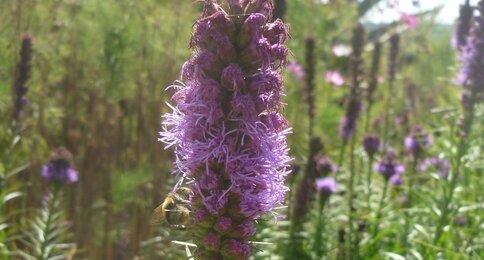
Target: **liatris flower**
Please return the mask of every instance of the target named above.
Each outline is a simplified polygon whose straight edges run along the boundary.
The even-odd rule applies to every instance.
[[[363,142],[363,147],[368,155],[371,157],[378,153],[380,150],[382,146],[382,144],[381,140],[378,135],[372,134],[366,134],[363,139],[362,144]]]
[[[390,47],[388,65],[388,79],[391,83],[395,80],[396,72],[398,64],[397,63],[397,59],[399,51],[400,39],[400,35],[397,33],[391,35],[390,40]]]
[[[363,51],[365,30],[363,25],[359,24],[353,29],[352,48],[352,55],[350,61],[350,68],[352,79],[349,97],[346,104],[346,111],[344,116],[340,122],[340,129],[339,133],[345,143],[353,136],[356,131],[357,126],[357,122],[361,109],[360,91],[360,86],[363,67],[362,53]]]
[[[16,121],[19,117],[23,108],[28,102],[27,96],[25,96],[28,90],[27,82],[30,77],[32,54],[32,37],[28,34],[24,34],[22,37],[22,42],[20,52],[20,59],[17,65],[16,72],[16,76],[15,81],[13,87],[14,106],[14,110],[13,116]]]
[[[306,65],[305,69],[306,73],[306,84],[305,93],[306,101],[308,105],[308,112],[310,123],[309,130],[311,136],[312,132],[312,127],[315,114],[315,99],[314,95],[315,83],[314,78],[315,80],[315,68],[316,64],[315,55],[315,41],[314,37],[310,36],[306,38]]]
[[[344,77],[342,75],[339,71],[330,70],[325,73],[325,81],[336,87],[340,87],[344,85],[345,81]]]
[[[463,86],[465,95],[469,98],[467,107],[472,107],[472,104],[476,102],[482,102],[484,99],[484,76],[481,69],[484,68],[484,1],[479,1],[478,8],[480,13],[479,17],[475,17],[472,27],[470,37],[468,38],[467,45],[463,50],[461,56],[461,67],[457,82]]]
[[[367,96],[366,96],[369,108],[370,110],[370,105],[373,104],[374,98],[373,96],[378,86],[378,79],[380,66],[381,50],[382,45],[380,42],[376,42],[374,46],[373,52],[372,55],[372,61],[367,92]]]
[[[287,70],[298,80],[304,80],[305,76],[305,73],[303,68],[297,61],[293,60],[291,60],[287,66]]]
[[[318,176],[327,176],[331,173],[333,173],[337,171],[337,167],[332,161],[332,160],[325,156],[320,156],[320,157],[316,159],[316,164],[315,169]]]
[[[457,23],[455,31],[454,30],[453,42],[452,44],[454,48],[460,51],[462,50],[462,48],[466,46],[467,42],[467,38],[469,34],[471,25],[471,21],[473,16],[473,9],[470,4],[468,0],[467,0],[464,5],[460,5],[460,14]]]
[[[55,150],[52,154],[48,163],[41,168],[41,176],[47,180],[52,181],[58,182],[62,182],[70,184],[74,183],[78,181],[78,175],[77,171],[73,167],[73,161],[72,155],[65,147],[60,147]]]
[[[389,149],[386,154],[384,158],[379,162],[375,164],[374,170],[382,175],[387,181],[391,179],[394,175],[398,175],[403,174],[404,170],[405,170],[404,166],[397,161],[397,157],[395,151],[390,149]]]
[[[287,1],[285,0],[274,0],[274,7],[273,16],[273,20],[280,19],[284,21],[287,9]]]
[[[426,171],[432,166],[436,169],[440,177],[445,178],[448,174],[450,170],[450,164],[448,160],[437,157],[432,157],[434,158],[427,159],[423,161],[419,168],[420,171]]]
[[[248,240],[253,234],[253,222],[262,215],[271,212],[283,201],[287,189],[284,185],[284,179],[290,170],[286,136],[289,132],[286,121],[280,113],[284,105],[281,101],[283,94],[281,72],[288,51],[284,45],[287,35],[287,26],[279,19],[271,24],[272,0],[246,1],[227,0],[229,8],[228,14],[216,1],[206,0],[203,17],[195,23],[190,47],[197,52],[183,65],[181,76],[182,84],[175,85],[176,92],[172,98],[176,103],[172,113],[164,115],[163,127],[160,140],[175,148],[176,168],[186,179],[190,179],[190,186],[194,192],[191,202],[193,213],[192,222],[193,240],[197,246],[196,259],[248,259],[250,255]],[[213,227],[213,223],[228,222],[229,218],[232,229]]]
[[[322,196],[327,197],[336,192],[337,190],[337,185],[335,179],[331,177],[323,177],[325,178],[320,178],[316,179],[316,184],[315,182],[316,190],[316,191],[322,195]]]
[[[412,130],[410,134],[406,137],[404,142],[406,149],[407,153],[411,154],[415,156],[418,156],[427,148],[432,144],[432,135],[426,132],[422,126],[416,125]]]

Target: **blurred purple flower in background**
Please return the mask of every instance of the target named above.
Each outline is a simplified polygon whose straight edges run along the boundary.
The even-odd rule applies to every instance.
[[[332,160],[325,156],[321,156],[316,159],[316,166],[317,175],[320,176],[326,176],[337,171],[337,167],[333,162]]]
[[[424,152],[432,143],[433,142],[432,135],[426,132],[424,128],[422,126],[418,125],[412,129],[410,134],[405,138],[404,143],[407,153],[417,156]]]
[[[337,192],[337,184],[334,178],[330,177],[326,177],[324,178],[320,178],[316,179],[316,184],[315,182],[316,187],[316,191],[318,192],[324,196],[328,196],[336,192]]]
[[[394,174],[389,180],[390,184],[394,185],[395,186],[399,186],[404,184],[403,177],[402,179],[402,174]]]
[[[405,13],[401,13],[401,14],[400,18],[403,23],[405,23],[408,29],[411,30],[417,27],[419,23],[419,19],[418,16],[410,14]]]
[[[399,175],[403,174],[405,169],[404,166],[397,161],[397,156],[394,150],[390,149],[386,152],[386,153],[383,159],[375,164],[374,166],[374,170],[382,175],[387,181],[391,179],[394,175]]]
[[[357,129],[358,119],[362,108],[361,97],[361,91],[360,87],[363,73],[363,64],[362,55],[365,42],[365,27],[361,24],[359,24],[353,28],[352,43],[352,54],[350,60],[351,84],[349,91],[349,96],[346,102],[345,107],[346,111],[340,122],[339,134],[345,143],[349,141],[353,136]]]
[[[379,136],[374,134],[366,134],[363,138],[362,145],[363,143],[363,148],[364,148],[366,152],[370,157],[373,156],[379,152],[382,146],[382,144],[381,140]]]
[[[48,163],[41,168],[41,176],[45,179],[51,181],[55,181],[62,182],[70,184],[74,183],[78,181],[78,175],[77,171],[73,167],[72,159],[72,155],[65,147],[60,147],[55,150],[52,154],[50,159]]]
[[[484,66],[484,1],[479,1],[478,8],[481,15],[474,17],[470,36],[467,40],[467,44],[463,49],[460,57],[461,59],[461,65],[459,74],[456,82],[464,87],[464,96],[468,96],[468,107],[472,107],[474,103],[482,102],[484,99],[484,73],[482,73]]]
[[[430,167],[434,167],[435,171],[436,170],[440,177],[445,178],[448,174],[450,170],[450,163],[448,160],[437,157],[432,157],[434,158],[427,159],[423,161],[419,167],[419,170],[423,172],[428,171]]]
[[[304,80],[305,76],[305,72],[302,66],[295,60],[291,60],[287,66],[287,69],[296,79],[301,81]]]
[[[339,71],[330,70],[325,73],[325,81],[336,87],[340,87],[344,85],[345,81],[344,77],[342,75]]]
[[[473,9],[470,4],[469,0],[467,0],[464,5],[460,5],[460,13],[456,24],[456,28],[453,35],[452,40],[452,46],[460,52],[464,46],[465,47],[467,43],[467,39],[469,35],[471,25],[471,21],[473,16]]]
[[[14,101],[13,99],[14,107],[14,111],[13,115],[15,120],[19,119],[22,109],[28,104],[28,100],[26,96],[28,89],[27,82],[30,77],[31,71],[32,49],[32,37],[27,33],[22,36],[22,41],[20,51],[20,58],[15,72],[16,74],[15,81],[13,85],[13,93]]]

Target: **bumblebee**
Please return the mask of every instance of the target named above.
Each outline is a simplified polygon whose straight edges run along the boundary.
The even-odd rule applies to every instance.
[[[190,209],[190,197],[194,194],[189,188],[185,187],[180,187],[175,190],[169,193],[168,194],[162,204],[157,207],[153,212],[151,218],[151,224],[154,225],[162,223],[166,223],[172,227],[179,228],[185,228],[189,223],[191,210]]]

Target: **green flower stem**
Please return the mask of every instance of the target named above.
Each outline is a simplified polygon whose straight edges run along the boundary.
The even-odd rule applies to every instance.
[[[329,200],[329,196],[325,196],[321,195],[319,197],[319,208],[318,217],[315,235],[314,236],[314,250],[318,259],[322,259],[326,254],[326,249],[323,243],[322,242],[323,235],[325,231],[324,209],[326,204],[328,204]]]
[[[351,140],[350,153],[350,177],[348,187],[349,193],[348,191],[349,196],[348,201],[348,215],[349,219],[348,223],[349,227],[348,246],[348,258],[352,260],[352,254],[354,249],[353,246],[353,241],[354,229],[353,225],[354,219],[354,193],[355,171],[355,161],[354,154],[355,140],[354,136]]]
[[[37,259],[40,260],[46,260],[50,257],[46,251],[49,244],[49,239],[51,235],[50,233],[49,233],[52,228],[52,217],[54,213],[54,209],[56,204],[57,198],[60,191],[60,185],[55,184],[57,185],[54,185],[54,190],[50,199],[49,197],[48,206],[47,204],[48,209],[48,213],[46,222],[44,230],[42,231],[44,234],[40,248],[39,255]]]
[[[369,157],[367,172],[367,178],[366,182],[367,186],[367,193],[368,191],[367,198],[367,206],[369,211],[371,211],[371,190],[372,176],[373,170],[372,172],[372,167],[374,159],[374,157],[373,155]]]
[[[405,214],[405,223],[404,230],[403,243],[406,248],[408,247],[408,242],[409,242],[408,238],[410,231],[410,217],[411,219],[410,213],[408,209],[410,209],[413,201],[413,185],[415,177],[416,168],[418,164],[419,157],[418,155],[414,155],[410,172],[408,179],[407,186],[407,192],[408,200],[406,203],[405,207],[407,210]]]
[[[453,164],[452,170],[452,174],[450,178],[449,191],[448,189],[449,194],[445,196],[445,190],[444,193],[444,199],[441,206],[441,214],[437,226],[435,234],[433,241],[433,245],[437,246],[442,236],[445,227],[448,222],[448,218],[451,210],[451,205],[455,192],[456,187],[460,176],[460,170],[462,163],[462,157],[466,154],[467,150],[467,137],[471,135],[472,125],[474,118],[474,101],[469,112],[469,117],[466,123],[464,131],[465,131],[467,136],[460,138],[457,155]]]
[[[381,216],[381,212],[383,207],[384,200],[385,200],[388,189],[389,184],[389,180],[385,179],[385,182],[381,198],[380,199],[377,210],[377,214],[375,220],[375,224],[372,233],[372,238],[376,237],[377,233],[378,233],[378,229]]]

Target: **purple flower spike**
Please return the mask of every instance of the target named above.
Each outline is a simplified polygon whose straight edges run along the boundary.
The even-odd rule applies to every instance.
[[[346,110],[344,115],[341,119],[339,133],[345,143],[349,141],[353,136],[357,129],[358,118],[362,108],[361,101],[361,91],[360,87],[362,78],[363,66],[362,52],[365,41],[365,29],[363,25],[359,24],[353,29],[352,46],[352,53],[350,61],[351,83],[350,93],[345,106]]]
[[[374,170],[382,175],[387,181],[391,179],[394,175],[402,175],[405,169],[404,166],[397,161],[396,154],[392,149],[388,150],[384,158],[380,161],[375,164],[374,169]]]
[[[22,37],[22,42],[20,50],[20,58],[15,72],[16,74],[16,78],[13,87],[13,98],[14,96],[13,104],[14,104],[13,108],[14,113],[13,116],[15,120],[18,120],[21,114],[22,109],[29,103],[28,99],[26,95],[28,91],[27,81],[29,80],[31,71],[32,49],[32,37],[28,34],[24,34]]]
[[[41,168],[41,176],[45,179],[51,181],[59,182],[63,182],[69,184],[74,183],[78,181],[78,173],[73,169],[72,164],[72,156],[68,150],[62,147],[56,149],[53,153],[49,162]]]
[[[175,148],[175,170],[185,179],[189,179],[194,195],[191,199],[192,214],[193,239],[197,244],[196,259],[249,259],[250,249],[247,242],[255,232],[254,221],[264,214],[270,213],[283,202],[287,187],[283,185],[285,177],[290,171],[286,136],[290,131],[281,112],[284,106],[281,99],[284,95],[281,73],[288,51],[284,44],[288,34],[286,25],[279,19],[271,23],[272,0],[228,0],[228,12],[215,1],[206,0],[204,14],[195,24],[190,46],[196,53],[183,65],[180,82],[174,85],[172,112],[163,116],[161,136],[159,140]]]
[[[404,142],[406,149],[407,153],[411,154],[415,156],[419,156],[422,153],[431,145],[433,141],[432,139],[432,135],[431,135],[425,131],[423,127],[416,125],[412,130],[410,134],[406,137]]]
[[[321,194],[328,196],[336,192],[337,190],[337,185],[335,179],[331,177],[326,177],[324,178],[320,178],[316,180],[316,190]]]
[[[484,101],[484,74],[481,72],[484,65],[484,1],[479,1],[478,8],[480,15],[474,18],[472,23],[470,36],[467,40],[466,46],[462,50],[461,57],[461,68],[457,79],[457,83],[463,86],[465,92],[470,98],[469,102],[471,107],[472,104]]]
[[[467,0],[464,5],[460,5],[460,13],[457,22],[453,37],[452,42],[453,47],[458,50],[461,51],[463,47],[465,47],[467,43],[467,37],[468,37],[471,25],[471,21],[473,16],[473,9],[470,4],[469,0]]]

